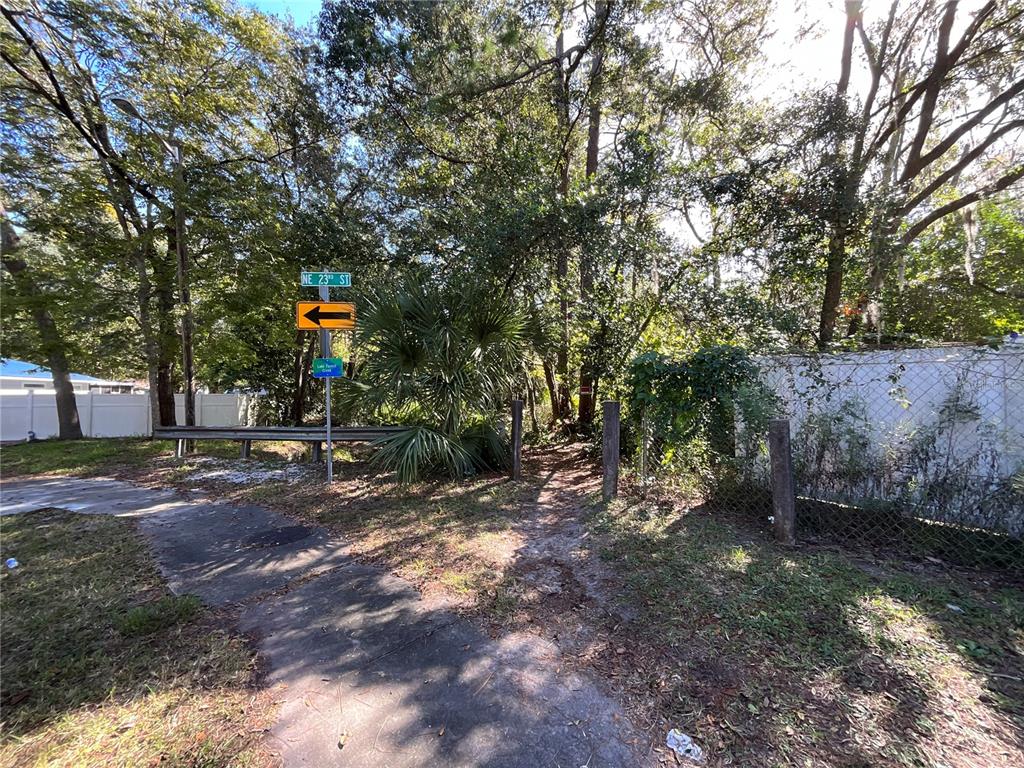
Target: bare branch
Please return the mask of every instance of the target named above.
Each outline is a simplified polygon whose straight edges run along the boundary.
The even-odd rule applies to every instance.
[[[928,152],[918,158],[913,169],[909,163],[903,175],[903,180],[907,180],[918,173],[943,155],[952,148],[961,137],[975,127],[982,123],[987,116],[1024,92],[1024,77],[1010,86],[950,133]],[[913,170],[913,174],[907,175]]]
[[[1024,177],[1024,163],[1013,169],[986,187],[978,189],[946,204],[932,211],[910,226],[901,238],[901,242],[905,245],[910,243],[933,223],[948,215],[957,211],[972,203],[979,201],[1007,188]]]
[[[903,205],[898,212],[901,216],[910,212],[946,183],[954,178],[979,157],[993,144],[1004,135],[1015,130],[1024,128],[1024,120],[1017,120],[1006,124],[990,132],[988,136],[967,152],[955,163],[934,179]]]

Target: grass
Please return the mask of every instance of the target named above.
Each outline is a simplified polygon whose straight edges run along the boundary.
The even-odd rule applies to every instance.
[[[96,474],[112,467],[139,467],[163,455],[173,455],[173,447],[170,443],[145,439],[84,439],[75,441],[62,441],[50,440],[4,446],[0,450],[0,472],[5,479],[21,476],[43,474]]]
[[[234,500],[263,504],[346,535],[356,556],[383,564],[428,592],[437,590],[484,617],[497,632],[518,629],[542,633],[569,648],[565,658],[591,669],[611,684],[660,745],[668,728],[679,727],[707,750],[710,765],[793,766],[931,766],[1007,768],[1024,764],[1024,594],[1017,586],[978,572],[867,558],[848,551],[810,547],[782,548],[730,519],[667,503],[627,500],[605,506],[587,495],[591,468],[568,450],[534,461],[520,484],[493,475],[456,483],[397,486],[356,461],[338,465],[335,485],[270,483],[216,490]],[[596,562],[605,572],[601,586],[619,605],[615,612],[594,603],[580,587],[575,565],[563,568],[562,592],[546,596],[529,585],[531,569],[550,566],[550,551],[536,548],[581,522],[589,536],[570,542],[573,562]],[[154,621],[142,614],[132,621],[144,629]],[[538,525],[538,512],[554,521]],[[178,480],[194,486],[186,471]]]
[[[336,468],[337,483],[329,490],[318,484],[275,484],[242,489],[235,498],[240,501],[265,504],[315,524],[325,526],[347,537],[356,556],[383,564],[420,587],[441,589],[458,602],[468,606],[495,588],[502,576],[511,544],[518,540],[513,528],[524,491],[523,487],[505,482],[503,478],[480,477],[457,484],[426,484],[404,487],[377,478],[358,480],[347,474],[351,467]]]
[[[248,642],[191,596],[169,595],[133,522],[123,518],[81,515],[55,509],[2,518],[2,558],[16,557],[21,566],[0,576],[3,598],[1,692],[4,722],[0,746],[0,763],[6,766],[101,765],[261,766],[270,763],[261,741],[267,710],[264,695],[255,692],[256,657]]]
[[[598,510],[592,524],[607,542],[602,555],[622,577],[622,600],[638,614],[616,643],[629,643],[632,690],[669,722],[698,737],[714,755],[727,755],[740,764],[904,766],[957,765],[1009,766],[1024,757],[1024,592],[960,575],[913,573],[897,564],[859,562],[838,551],[788,550],[746,535],[727,522],[709,515],[640,502],[615,504]]]
[[[189,621],[201,611],[202,603],[195,595],[167,595],[155,601],[133,607],[115,619],[115,625],[120,634],[126,637],[139,637],[156,633]]]
[[[0,473],[5,478],[34,475],[91,475],[132,472],[159,466],[173,460],[174,444],[170,441],[141,438],[107,438],[70,441],[47,440],[9,445],[0,448]],[[253,445],[252,458],[267,460],[295,459],[304,449],[299,444],[282,442],[258,442]],[[197,455],[228,459],[237,458],[240,452],[237,442],[225,440],[199,440]]]

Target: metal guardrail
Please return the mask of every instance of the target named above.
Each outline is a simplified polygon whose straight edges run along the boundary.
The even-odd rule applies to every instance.
[[[155,439],[215,439],[271,441],[275,440],[313,442],[326,441],[326,429],[322,426],[317,427],[159,427],[152,432]],[[361,441],[372,440],[402,431],[403,427],[387,426],[367,427],[332,427],[332,441]]]
[[[215,439],[241,441],[241,457],[249,457],[251,450],[251,442],[256,441],[287,441],[313,443],[314,460],[318,460],[320,444],[327,440],[326,426],[311,427],[161,427],[153,430],[153,439],[177,440],[176,456],[184,457],[186,441],[192,440]],[[371,442],[403,430],[405,427],[389,426],[332,427],[331,434],[332,442]]]

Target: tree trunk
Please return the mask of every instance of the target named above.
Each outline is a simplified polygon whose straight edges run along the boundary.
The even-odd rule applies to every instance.
[[[296,347],[293,357],[293,395],[292,402],[289,412],[289,420],[292,425],[301,425],[303,420],[310,377],[309,373],[318,337],[314,336],[308,339],[305,332],[299,331],[296,335]]]
[[[158,396],[161,424],[168,426],[176,425],[176,409],[174,401],[174,391],[173,372],[179,348],[179,343],[174,321],[176,303],[174,295],[175,273],[174,268],[176,249],[174,226],[168,226],[165,231],[167,242],[166,258],[154,260],[153,269],[157,307],[157,322],[158,358],[157,362],[158,382]]]
[[[138,304],[138,321],[143,341],[143,352],[146,365],[149,390],[148,395],[150,410],[150,423],[155,427],[164,425],[161,415],[158,380],[158,347],[154,336],[150,311],[150,293],[151,287],[147,267],[147,259],[141,243],[136,243],[137,247],[132,256],[132,261],[135,267],[137,277],[136,296]]]
[[[873,219],[869,244],[869,268],[867,288],[858,301],[856,312],[852,315],[847,332],[848,337],[859,333],[861,322],[869,330],[876,330],[880,335],[881,295],[885,276],[894,257],[902,257],[905,248],[900,244],[896,244],[897,254],[892,251],[898,225],[890,195],[895,175],[898,153],[903,140],[903,125],[893,133],[886,155],[881,186],[882,206],[876,211]]]
[[[194,426],[196,421],[194,393],[195,389],[193,347],[193,315],[190,290],[191,278],[186,239],[186,222],[184,202],[185,192],[185,185],[181,143],[175,143],[174,180],[174,213],[175,247],[179,299],[182,307],[181,328],[181,344],[185,426]]]
[[[604,38],[595,44],[590,73],[590,102],[588,116],[588,137],[585,172],[587,179],[593,181],[598,169],[600,131],[602,114],[601,99],[602,70],[604,50]],[[595,357],[600,351],[589,343],[584,349],[580,375],[579,408],[579,423],[583,431],[588,431],[593,423],[595,410],[596,362]],[[584,315],[592,316],[594,311],[594,243],[584,243],[581,251],[580,264],[580,304]],[[607,0],[598,0],[596,6],[596,20],[605,25],[611,6]]]
[[[60,439],[81,439],[83,435],[80,423],[76,399],[69,375],[70,373],[64,352],[63,342],[48,312],[43,311],[42,316],[36,316],[41,333],[48,333],[50,341],[47,345],[47,356],[54,383],[59,434]]]
[[[568,381],[569,329],[568,265],[569,259],[566,243],[560,242],[555,265],[555,285],[559,300],[559,337],[555,368],[558,383],[552,401],[552,422],[571,419],[571,404]],[[563,75],[561,58],[564,53],[564,33],[560,24],[556,41],[556,55],[560,58],[554,72],[554,105],[563,140],[559,161],[557,189],[558,199],[564,203],[567,199],[569,191],[571,150],[570,145],[572,127],[569,118],[569,98],[568,87]]]
[[[818,346],[823,349],[832,341],[842,293],[847,241],[850,218],[850,193],[853,177],[845,159],[845,117],[837,129],[834,161],[837,171],[834,188],[834,208],[829,237],[824,293],[819,321]],[[846,0],[846,21],[841,61],[841,71],[835,98],[836,107],[844,116],[847,108],[846,101],[852,63],[852,53],[854,34],[859,17],[861,4],[860,0]]]
[[[536,401],[536,384],[532,377],[528,375],[527,382],[527,388],[528,408],[531,421],[531,429],[534,434],[538,434],[540,430],[537,416]]]
[[[0,208],[0,248],[4,267],[11,275],[20,293],[28,299],[32,315],[39,332],[42,348],[52,375],[55,393],[59,435],[60,439],[78,439],[83,438],[76,401],[66,357],[64,340],[47,306],[47,297],[37,286],[24,260],[14,256],[19,240],[2,207]]]
[[[543,362],[543,368],[545,377],[545,381],[548,391],[550,400],[552,404],[552,410],[551,423],[553,424],[558,420],[557,409],[557,404],[558,392],[554,374],[554,370],[550,362],[546,358]]]
[[[286,413],[286,418],[289,424],[296,426],[301,423],[302,401],[301,397],[302,381],[302,365],[305,346],[305,337],[303,332],[297,331],[295,338],[295,342],[292,354],[292,399]]]
[[[828,245],[825,285],[822,308],[819,320],[818,346],[823,349],[832,341],[842,295],[842,287],[846,254],[846,236],[847,222],[844,216],[833,222]]]

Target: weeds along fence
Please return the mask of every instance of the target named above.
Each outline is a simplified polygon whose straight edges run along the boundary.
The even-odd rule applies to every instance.
[[[768,357],[759,360],[762,383],[774,397],[779,414],[790,420],[797,501],[797,535],[852,540],[971,564],[1024,568],[1024,343],[1008,343],[997,349],[965,346],[877,351],[830,355]],[[748,481],[758,485],[764,482],[767,456],[758,449],[741,457]],[[739,446],[752,446],[753,440],[740,441]]]
[[[631,478],[645,493],[654,489],[658,492],[706,509],[741,513],[766,520],[771,513],[772,497],[766,474],[767,465],[760,465],[769,421],[776,413],[775,402],[759,379],[757,362],[740,349],[728,345],[702,349],[685,358],[671,358],[651,352],[632,362],[628,383],[627,417],[623,423],[623,452],[632,459]]]
[[[717,512],[743,515],[767,523],[772,512],[766,416],[789,419],[796,498],[797,539],[872,546],[890,552],[931,557],[967,565],[1024,570],[1024,343],[1017,341],[993,348],[960,346],[756,358],[757,373],[716,406],[720,414],[683,443],[660,447],[658,433],[642,418],[637,462],[642,475],[702,493],[703,504]]]

